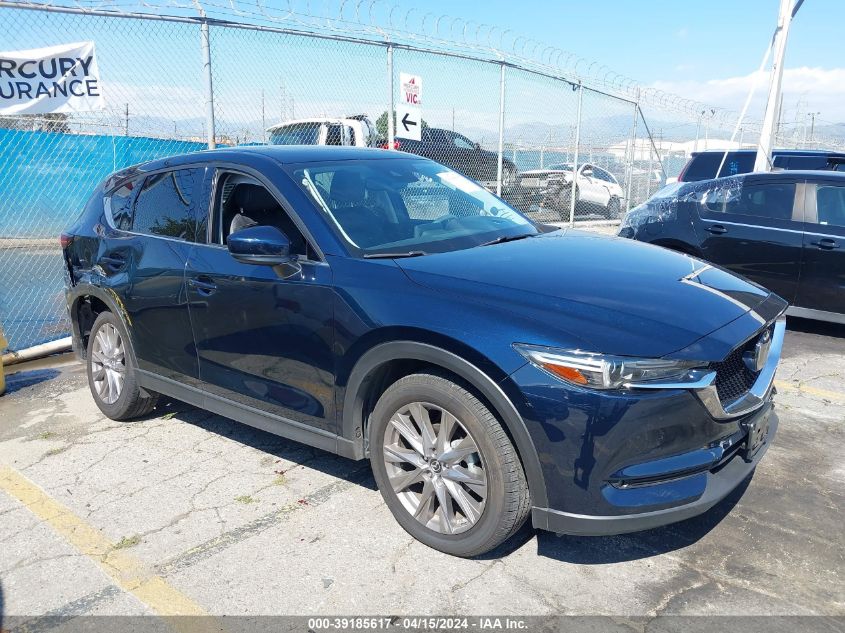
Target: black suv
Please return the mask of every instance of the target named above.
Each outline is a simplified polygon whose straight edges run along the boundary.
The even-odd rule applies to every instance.
[[[495,189],[498,172],[498,153],[481,149],[480,144],[459,133],[444,129],[426,127],[421,132],[421,140],[417,141],[403,138],[398,139],[398,149],[431,159],[449,167],[469,178],[479,182],[489,189]],[[502,166],[502,187],[509,187],[515,184],[517,173],[515,163],[503,157]]]
[[[787,314],[835,322],[845,323],[845,173],[825,171],[791,171],[751,174],[691,183],[677,183],[667,186],[648,201],[627,213],[618,235],[663,246],[713,262],[742,275],[777,293],[791,304]]]
[[[724,151],[713,150],[693,153],[678,177],[678,182],[689,182],[713,179],[717,177],[724,177],[753,172],[756,155],[756,150],[742,150],[728,151],[723,163]],[[845,153],[815,150],[777,150],[773,151],[773,167],[777,170],[822,170],[845,171]]]

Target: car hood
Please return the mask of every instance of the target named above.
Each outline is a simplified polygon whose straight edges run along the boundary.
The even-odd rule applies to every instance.
[[[590,351],[612,354],[659,357],[684,349],[716,330],[751,312],[762,327],[762,318],[752,312],[771,295],[765,289],[697,259],[648,244],[573,230],[561,230],[518,241],[396,261],[412,281],[442,293],[454,294],[456,301],[472,301],[522,317],[544,340],[521,341],[548,345],[577,344],[590,345]]]

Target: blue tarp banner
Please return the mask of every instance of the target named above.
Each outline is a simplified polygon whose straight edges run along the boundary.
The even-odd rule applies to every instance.
[[[166,156],[203,150],[207,145],[197,142],[137,137],[94,135],[0,129],[0,320],[12,351],[69,335],[69,328],[63,296],[64,276],[58,241],[59,234],[79,215],[97,184],[114,171],[138,163]],[[27,239],[45,239],[50,241],[29,243]]]

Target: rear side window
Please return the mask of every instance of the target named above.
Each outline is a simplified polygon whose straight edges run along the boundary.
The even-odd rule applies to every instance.
[[[327,132],[325,144],[331,146],[339,146],[343,145],[343,126],[339,124],[329,124],[327,127]]]
[[[787,169],[794,170],[826,170],[829,168],[827,156],[821,155],[812,155],[810,156],[789,156],[787,160]]]
[[[205,218],[207,214],[207,196],[203,195],[204,183],[204,169],[195,168],[170,171],[148,176],[135,201],[132,228],[134,232],[195,242],[205,240]]]
[[[270,144],[279,145],[314,145],[318,144],[321,124],[316,122],[288,125],[278,128],[271,133],[270,140]]]
[[[689,164],[683,173],[683,181],[688,182],[717,178],[716,172],[722,162],[724,154],[717,152],[706,152],[692,157]],[[747,152],[728,152],[718,177],[723,177],[752,172],[756,154]]]
[[[106,208],[111,217],[114,227],[120,230],[126,231],[131,230],[132,220],[132,202],[137,192],[138,181],[131,181],[121,186],[106,197]]]
[[[823,225],[845,227],[845,187],[831,186],[819,186],[817,189],[817,206],[818,224]]]

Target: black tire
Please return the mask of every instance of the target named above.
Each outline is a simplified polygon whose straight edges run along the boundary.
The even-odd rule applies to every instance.
[[[401,526],[416,539],[432,548],[455,556],[470,557],[488,552],[510,538],[523,525],[530,511],[530,495],[522,464],[510,439],[497,418],[468,388],[448,378],[436,374],[420,373],[404,377],[388,388],[380,398],[370,418],[369,443],[374,476],[385,502]],[[399,498],[390,483],[384,458],[385,431],[392,417],[404,407],[417,402],[429,403],[453,414],[474,440],[487,478],[486,498],[484,508],[476,522],[465,531],[457,534],[448,534],[432,529],[415,519]]]
[[[605,213],[607,219],[616,219],[620,216],[621,210],[621,204],[619,198],[612,196],[609,200],[606,208]]]
[[[141,389],[138,383],[134,355],[128,335],[120,319],[110,312],[106,311],[99,314],[92,327],[88,340],[86,359],[89,388],[97,406],[109,419],[120,421],[127,420],[145,415],[151,412],[154,408],[158,399],[158,394]],[[122,389],[114,402],[107,402],[99,395],[95,383],[93,363],[96,336],[99,331],[108,325],[113,326],[122,341],[123,349],[123,357],[124,377]]]
[[[561,190],[559,199],[560,203],[559,212],[561,220],[569,222],[571,210],[571,199],[572,187],[568,186]],[[574,196],[575,194],[575,215],[578,215],[580,210],[580,196],[578,187],[575,187]]]
[[[516,184],[517,176],[517,170],[514,168],[507,165],[503,165],[502,186],[503,189],[512,187]]]

